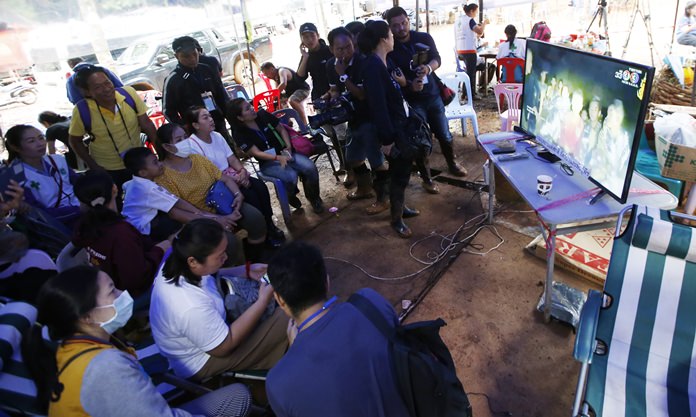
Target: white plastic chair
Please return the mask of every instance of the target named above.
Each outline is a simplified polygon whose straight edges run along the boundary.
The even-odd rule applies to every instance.
[[[519,124],[520,116],[520,100],[523,89],[523,84],[515,83],[499,83],[494,88],[494,92],[501,121],[501,130],[506,131],[511,131],[513,127],[513,124]],[[503,96],[507,104],[507,110],[501,111],[501,106]]]
[[[453,100],[449,105],[445,107],[447,120],[460,119],[462,132],[462,135],[466,136],[466,119],[470,119],[473,129],[475,138],[478,140],[479,132],[477,117],[473,105],[473,99],[470,80],[466,72],[455,72],[453,73],[447,73],[439,75],[444,84],[457,93],[457,99]],[[466,92],[466,100],[462,101],[462,90],[465,86]]]

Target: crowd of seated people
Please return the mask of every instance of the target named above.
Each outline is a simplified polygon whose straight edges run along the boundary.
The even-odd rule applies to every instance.
[[[243,157],[253,158],[262,174],[282,180],[292,206],[300,209],[298,179],[314,213],[325,212],[316,163],[293,150],[288,133],[276,117],[262,109],[256,111],[247,100],[219,96],[220,71],[200,61],[200,45],[186,37],[174,40],[173,48],[179,64],[165,87],[163,105],[168,121],[157,130],[148,118],[146,106],[131,86],[115,87],[112,73],[97,65],[82,64],[76,68],[70,88],[80,93],[70,118],[44,111],[38,121],[52,131],[50,146],[43,131],[22,123],[7,130],[5,140],[10,158],[0,169],[0,291],[6,300],[21,300],[38,306],[38,322],[24,338],[24,355],[48,415],[111,415],[118,409],[130,415],[214,415],[198,402],[171,409],[141,370],[131,347],[120,339],[128,334],[121,330],[136,310],[146,315],[155,343],[176,376],[201,383],[228,371],[273,368],[285,356],[294,340],[332,337],[339,325],[320,336],[321,323],[333,317],[325,269],[312,270],[313,277],[302,277],[304,269],[287,264],[285,234],[275,223],[268,186],[246,169]],[[366,210],[368,215],[390,210],[390,225],[400,237],[409,238],[412,232],[402,220],[420,214],[403,203],[414,159],[404,147],[406,98],[433,123],[441,122],[430,110],[443,104],[439,98],[425,106],[422,98],[432,99],[421,83],[440,65],[435,47],[430,64],[403,72],[387,57],[394,49],[393,29],[383,23],[351,26],[336,43],[349,50],[337,60],[321,60],[330,51],[313,24],[301,25],[302,61],[296,73],[299,80],[312,76],[311,96],[328,98],[352,90],[365,119],[348,125],[354,148],[348,152],[360,178],[360,198],[371,198],[370,186],[376,191],[378,201]],[[370,399],[369,414],[403,415],[403,404],[392,387]],[[221,291],[221,275],[242,279],[255,290],[239,312],[239,293]],[[357,357],[385,359],[386,340],[377,339],[354,347]],[[249,392],[242,386],[224,390],[241,405],[220,415],[248,415]],[[221,184],[232,197],[228,214],[207,203],[209,191]],[[465,175],[454,160],[450,134],[438,126],[436,137],[447,142],[443,149],[450,173]],[[277,387],[272,401],[276,415],[296,415]],[[301,415],[356,415],[359,410],[342,403],[343,414],[330,407]],[[368,327],[349,306],[334,309],[341,319]],[[284,294],[274,292],[274,275],[265,263],[272,258],[284,263],[275,272]],[[392,322],[387,302],[376,294],[368,294]],[[66,256],[77,258],[74,268],[62,268],[56,258]],[[67,144],[76,163],[68,163],[56,141]],[[300,246],[294,253],[320,257],[318,250]],[[318,349],[321,360],[331,362],[336,352]],[[325,386],[327,396],[337,396],[344,387]],[[299,398],[322,395],[299,388]],[[291,363],[303,354],[295,351],[285,366],[293,370]],[[391,378],[388,373],[374,382],[380,386]],[[217,391],[206,398],[212,403],[221,394]],[[391,18],[401,19],[401,9],[396,8]],[[45,328],[57,347],[47,344]],[[87,166],[86,172],[76,172],[76,166]],[[280,377],[279,388],[290,383]],[[400,34],[400,43],[410,42]]]

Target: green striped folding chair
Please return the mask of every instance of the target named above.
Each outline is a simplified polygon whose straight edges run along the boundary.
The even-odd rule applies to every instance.
[[[45,411],[36,400],[36,387],[22,361],[20,349],[22,334],[35,323],[37,312],[34,306],[24,302],[9,302],[0,306],[0,408],[11,412],[20,413],[24,415],[44,415]]]
[[[615,417],[652,416],[696,416],[696,345],[694,341],[696,333],[696,229],[671,221],[676,217],[693,218],[682,214],[638,206],[629,206],[620,213],[608,272],[603,292],[591,290],[582,311],[575,342],[574,357],[582,363],[573,409],[573,417],[590,415]],[[631,218],[624,232],[620,234],[623,215],[632,208]]]

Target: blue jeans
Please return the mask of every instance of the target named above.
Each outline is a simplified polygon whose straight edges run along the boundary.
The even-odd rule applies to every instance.
[[[433,96],[428,98],[423,99],[409,103],[414,110],[425,120],[426,120],[432,132],[441,144],[444,142],[447,143],[452,143],[452,135],[449,129],[449,125],[445,113],[445,108],[440,96]]]
[[[284,169],[278,161],[260,161],[260,168],[263,174],[272,177],[280,179],[283,183],[289,195],[295,195],[298,191],[297,185],[298,177],[302,179],[305,195],[309,201],[313,202],[319,199],[319,174],[314,162],[307,157],[297,153],[293,153],[293,160],[287,163]]]
[[[346,159],[349,163],[359,163],[363,161],[367,158],[372,170],[384,164],[385,159],[381,149],[381,144],[378,138],[376,128],[374,124],[370,122],[365,122],[355,126],[349,126],[346,134],[347,138]]]

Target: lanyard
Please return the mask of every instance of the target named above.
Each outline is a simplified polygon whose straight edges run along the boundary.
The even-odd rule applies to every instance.
[[[338,298],[337,296],[333,296],[332,298],[325,302],[321,309],[318,310],[311,315],[301,323],[297,326],[297,328],[298,332],[303,331],[302,330],[307,324],[309,322],[323,312],[332,306],[332,304],[336,302]]]
[[[97,106],[98,112],[110,138],[115,149],[117,154],[120,158],[121,153],[118,147],[112,134],[109,129],[100,107],[99,103],[95,101]],[[120,107],[117,102],[116,106],[120,117],[120,118],[128,136],[128,141],[131,145],[131,136],[127,126]]]

